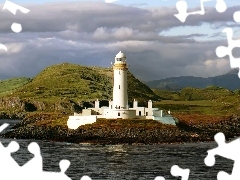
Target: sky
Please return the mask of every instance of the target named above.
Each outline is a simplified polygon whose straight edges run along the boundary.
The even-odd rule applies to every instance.
[[[177,14],[176,6],[177,0],[120,0],[116,1],[112,0],[96,0],[86,1],[80,0],[76,1],[42,0],[37,1],[21,0],[13,0],[12,2],[29,9],[30,13],[24,14],[18,11],[16,15],[11,14],[7,9],[0,12],[0,42],[8,47],[8,53],[0,49],[0,79],[4,79],[21,76],[34,77],[45,68],[51,65],[67,62],[84,65],[110,67],[117,53],[121,50],[126,54],[130,72],[143,81],[156,80],[171,77],[185,76],[208,77],[224,74],[231,70],[229,58],[227,57],[220,58],[216,56],[215,49],[219,46],[227,46],[227,39],[226,34],[221,31],[227,27],[231,27],[234,31],[234,39],[238,39],[240,36],[239,24],[233,21],[233,13],[240,10],[240,2],[233,0],[225,0],[228,9],[222,13],[217,12],[215,8],[217,0],[210,0],[204,3],[205,15],[189,15],[184,23],[180,22],[173,14]],[[200,0],[187,0],[188,8],[188,12],[194,12],[200,10]],[[15,33],[10,29],[13,22],[20,23],[23,29],[21,33]],[[233,52],[235,57],[240,56],[238,49],[236,47]],[[2,8],[5,1],[0,1],[0,7]]]

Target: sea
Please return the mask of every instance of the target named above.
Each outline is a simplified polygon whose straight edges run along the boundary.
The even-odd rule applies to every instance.
[[[59,163],[62,159],[68,159],[71,163],[66,173],[72,180],[80,180],[82,176],[87,175],[89,176],[94,180],[153,180],[158,176],[162,176],[167,180],[180,180],[182,177],[175,177],[171,175],[171,168],[173,165],[177,165],[181,168],[190,170],[189,180],[210,180],[217,179],[217,175],[219,171],[224,171],[228,173],[231,173],[234,161],[226,159],[217,155],[215,166],[209,167],[204,164],[204,159],[207,155],[207,151],[218,146],[215,142],[176,144],[167,144],[145,145],[141,144],[131,145],[124,144],[118,145],[97,145],[82,143],[83,144],[78,144],[63,142],[57,142],[26,139],[6,139],[2,138],[0,141],[5,147],[12,141],[16,141],[20,146],[20,150],[11,155],[19,165],[22,166],[34,157],[27,149],[28,145],[32,142],[37,142],[41,149],[41,153],[43,158],[43,171],[60,172]],[[10,130],[13,125],[19,121],[17,120],[1,120],[1,124],[5,123],[10,123],[10,127],[5,130]]]

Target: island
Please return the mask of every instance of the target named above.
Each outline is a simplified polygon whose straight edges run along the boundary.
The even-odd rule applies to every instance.
[[[172,91],[156,89],[151,89],[137,79],[129,72],[124,53],[120,52],[116,56],[113,68],[90,67],[65,63],[60,64],[48,67],[33,79],[27,78],[17,78],[4,81],[0,81],[2,89],[0,87],[0,119],[21,119],[21,122],[15,125],[13,129],[0,136],[7,138],[47,140],[77,143],[112,144],[139,144],[178,143],[213,141],[215,133],[223,132],[228,140],[240,136],[239,95],[239,90],[233,91],[221,87],[211,86],[202,89],[189,87],[184,88],[179,91]],[[69,128],[69,122],[75,124]],[[109,100],[113,97],[113,101]]]

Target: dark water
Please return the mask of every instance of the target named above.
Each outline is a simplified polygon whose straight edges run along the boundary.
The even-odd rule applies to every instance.
[[[205,166],[204,161],[208,150],[217,146],[215,142],[209,143],[175,144],[176,145],[108,145],[104,146],[85,144],[77,144],[42,141],[35,141],[40,145],[43,158],[44,171],[60,171],[58,164],[63,159],[67,159],[72,163],[66,174],[71,178],[75,180],[79,180],[84,175],[88,175],[93,179],[102,179],[115,180],[126,179],[153,180],[157,176],[164,176],[166,180],[176,180],[182,178],[171,177],[170,170],[173,164],[179,165],[182,168],[190,168],[190,179],[198,180],[203,179],[217,179],[217,173],[222,170],[231,173],[233,162],[220,157],[216,157],[216,164],[212,167]],[[13,154],[14,159],[21,165],[25,164],[29,160],[33,157],[28,151],[27,148],[28,144],[32,142],[32,140],[17,140],[21,148],[17,153]],[[0,139],[5,146],[12,140],[10,139]]]

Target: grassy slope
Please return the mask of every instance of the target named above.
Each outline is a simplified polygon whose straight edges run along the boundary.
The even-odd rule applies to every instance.
[[[10,93],[17,88],[18,88],[30,82],[31,79],[30,78],[22,77],[20,78],[14,78],[6,80],[0,80],[0,95]]]
[[[113,74],[112,69],[107,68],[93,67],[88,67],[74,64],[64,63],[45,68],[42,72],[35,77],[32,81],[25,85],[19,88],[13,93],[7,96],[16,96],[23,100],[32,101],[38,101],[43,102],[47,104],[53,104],[56,102],[66,102],[72,101],[76,102],[83,101],[93,101],[97,99],[102,100],[107,100],[112,99],[112,90]],[[155,100],[160,98],[148,87],[135,78],[130,72],[128,75],[128,84],[129,102],[136,98],[140,101],[146,101],[150,99]]]
[[[239,102],[239,92],[235,91],[233,92],[227,89],[211,86],[203,89],[193,88],[185,88],[178,92],[174,92],[159,90],[155,90],[153,91],[165,100],[155,103],[155,106],[159,107],[166,110],[171,109],[174,113],[196,114],[200,114],[220,116],[225,115],[240,114],[239,109],[240,109]]]
[[[96,99],[107,100],[112,98],[112,91],[113,73],[111,68],[89,67],[66,63],[46,67],[43,71],[32,80],[28,78],[18,78],[2,81],[0,81],[0,96],[11,96],[20,97],[20,99],[28,101],[38,101],[46,103],[46,107],[50,112],[55,108],[51,108],[53,103],[69,102],[69,100],[77,103],[81,101],[92,101]],[[238,105],[240,92],[239,90],[233,92],[226,89],[212,86],[203,89],[195,88],[185,88],[178,92],[159,90],[153,90],[153,91],[138,80],[130,73],[128,75],[128,87],[129,101],[133,100],[134,98],[145,102],[150,99],[154,100],[154,106],[166,110],[172,110],[173,113],[178,114],[197,114],[212,115],[216,116],[223,115],[240,114],[239,112],[240,106]],[[163,99],[161,102],[157,101],[159,98]],[[68,112],[73,112],[70,108]]]

